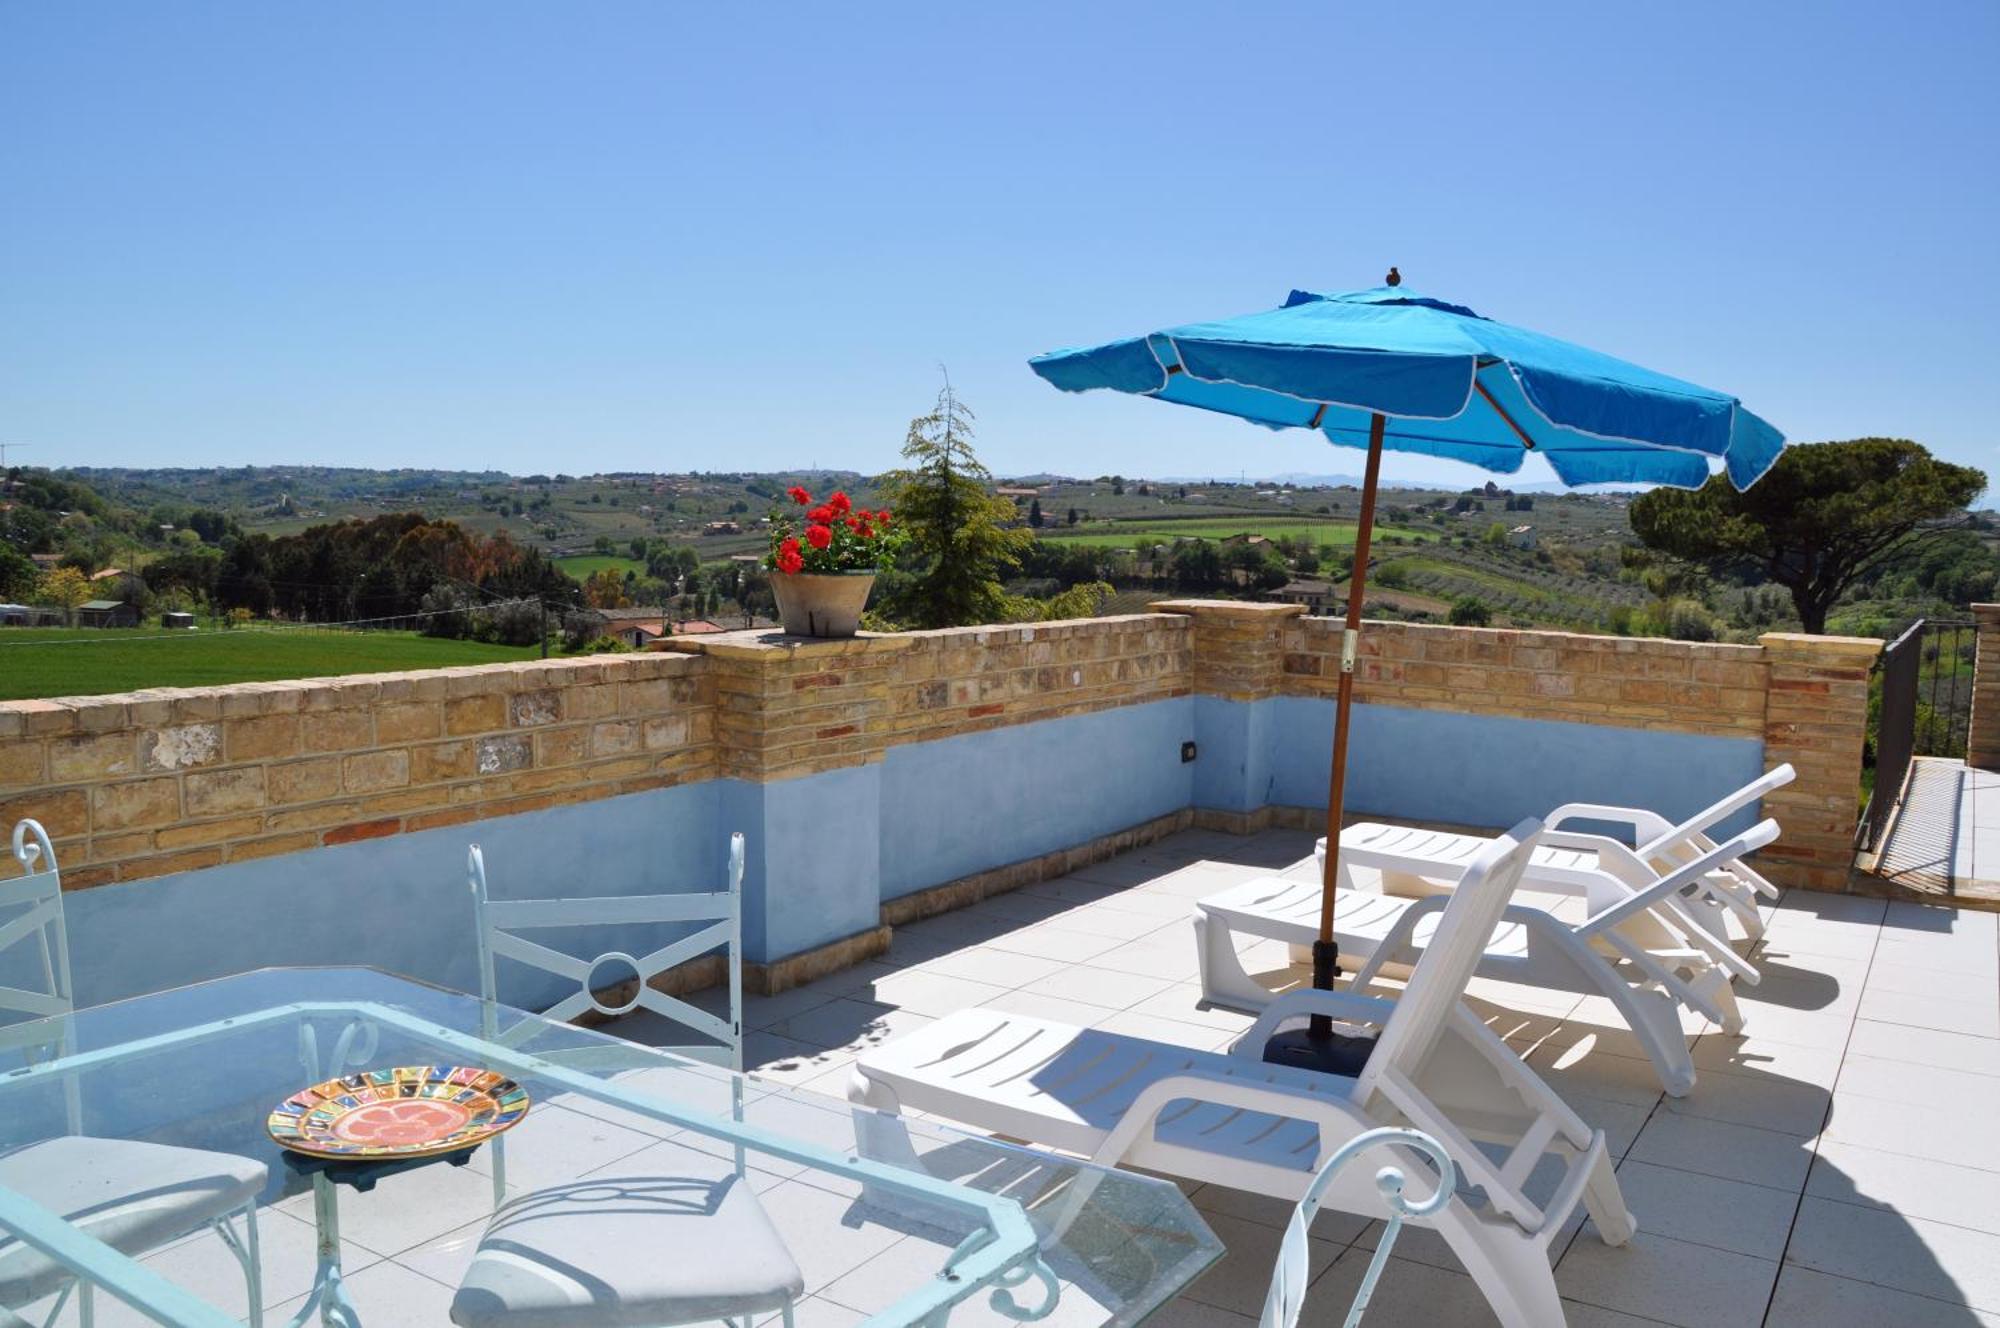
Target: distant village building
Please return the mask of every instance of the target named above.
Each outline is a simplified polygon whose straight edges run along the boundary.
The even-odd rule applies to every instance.
[[[1223,547],[1273,548],[1273,541],[1263,535],[1247,532],[1243,532],[1223,538],[1220,542]]]
[[[725,535],[734,535],[742,533],[740,523],[733,520],[717,520],[706,523],[703,530],[704,535],[714,536]]]
[[[1045,491],[1041,488],[1021,486],[997,486],[994,491],[997,496],[1017,499],[1038,497]]]
[[[176,629],[193,630],[196,625],[195,615],[191,612],[179,611],[168,611],[162,614],[162,626],[169,629]]]
[[[1534,526],[1525,524],[1513,528],[1508,533],[1508,540],[1514,547],[1526,550],[1534,550],[1538,544]]]
[[[35,621],[36,611],[32,606],[9,603],[0,603],[0,626],[29,626]]]
[[[1279,599],[1287,603],[1303,605],[1309,614],[1317,615],[1331,611],[1338,606],[1338,599],[1334,585],[1324,579],[1305,578],[1292,580],[1277,592]]]
[[[125,569],[116,567],[110,567],[91,574],[89,579],[93,582],[101,582],[127,575]]]

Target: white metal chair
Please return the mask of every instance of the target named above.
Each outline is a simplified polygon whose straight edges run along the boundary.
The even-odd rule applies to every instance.
[[[1376,1185],[1390,1214],[1341,1327],[1358,1328],[1406,1219],[1432,1216],[1452,1200],[1457,1171],[1442,1144],[1418,1130],[1382,1126],[1359,1134],[1342,1145],[1323,1165],[1295,1207],[1281,1242],[1258,1328],[1295,1328],[1314,1274],[1308,1234],[1324,1194],[1345,1164],[1372,1149],[1394,1144],[1418,1151],[1435,1171],[1429,1194],[1413,1201],[1406,1196],[1407,1175],[1397,1166],[1385,1166],[1375,1174]]]
[[[245,1278],[249,1323],[260,1326],[263,1314],[256,1206],[269,1175],[265,1164],[231,1154],[115,1138],[95,1138],[84,1133],[82,1102],[74,1077],[64,1081],[66,1133],[0,1152],[0,1186],[21,1194],[121,1253],[136,1256],[206,1227],[213,1229],[240,1264]],[[23,874],[0,883],[0,955],[22,944],[33,948],[26,967],[40,974],[33,987],[0,986],[0,1014],[61,1020],[53,1044],[45,1037],[0,1025],[0,1047],[20,1049],[31,1057],[68,1055],[74,997],[60,874],[49,838],[40,824],[30,818],[14,826],[11,851]],[[44,1321],[52,1325],[80,1283],[65,1266],[0,1230],[0,1316],[59,1291]],[[79,1321],[87,1328],[94,1320],[94,1288],[85,1281],[77,1293]]]
[[[1577,924],[1531,903],[1508,904],[1476,964],[1479,977],[1608,999],[1641,1043],[1668,1093],[1684,1097],[1697,1079],[1677,1007],[1686,1006],[1735,1034],[1744,1026],[1731,978],[1757,983],[1758,972],[1679,909],[1672,902],[1719,867],[1776,839],[1777,823],[1767,820],[1638,889],[1625,890]],[[1245,971],[1233,937],[1239,932],[1308,944],[1317,934],[1317,917],[1296,916],[1296,896],[1305,888],[1316,902],[1320,884],[1269,876],[1247,882],[1198,903],[1194,920],[1205,1000],[1254,1012],[1270,1004],[1275,994]],[[1457,890],[1418,898],[1342,889],[1336,904],[1336,940],[1344,957],[1362,961],[1353,986],[1364,991],[1384,965],[1407,965],[1433,943]]]
[[[795,1300],[804,1293],[803,1276],[750,1188],[741,1147],[729,1174],[594,1176],[506,1198],[504,1135],[491,1141],[495,1213],[453,1300],[450,1317],[462,1328],[551,1328],[585,1323],[609,1328],[657,1328],[714,1320],[750,1320],[776,1310],[790,1328]],[[589,1010],[612,1017],[643,1008],[708,1036],[715,1042],[662,1050],[730,1068],[733,1113],[742,1116],[741,886],[744,870],[744,837],[730,836],[727,889],[717,892],[559,899],[495,900],[489,896],[483,851],[475,843],[468,852],[468,876],[476,910],[486,1036],[506,1043],[517,1034],[499,1026],[495,959],[502,956],[575,981],[579,989],[543,1013],[543,1019],[570,1019]],[[696,929],[639,957],[613,950],[587,961],[518,936],[518,931],[564,927],[693,923]],[[725,1019],[653,988],[649,982],[670,967],[725,948],[729,1009]],[[627,1001],[608,1005],[593,982],[614,964],[637,975],[637,989]],[[589,1048],[549,1054],[566,1065],[589,1064]],[[614,1046],[610,1063],[622,1063]]]
[[[1529,819],[1494,841],[1466,873],[1401,995],[1393,1001],[1344,991],[1297,990],[1275,1000],[1225,1055],[981,1008],[960,1011],[859,1057],[848,1094],[862,1111],[856,1124],[869,1155],[906,1163],[910,1145],[893,1113],[906,1109],[927,1111],[1011,1137],[1077,1152],[1102,1165],[1128,1165],[1296,1201],[1313,1192],[1329,1206],[1371,1217],[1389,1216],[1382,1196],[1350,1172],[1319,1183],[1315,1177],[1346,1142],[1380,1125],[1412,1125],[1441,1142],[1470,1186],[1415,1220],[1436,1229],[1469,1271],[1506,1328],[1550,1328],[1564,1322],[1547,1249],[1579,1204],[1587,1208],[1606,1243],[1623,1244],[1633,1231],[1602,1132],[1593,1130],[1460,1000],[1535,846],[1540,824]],[[1359,1075],[1350,1078],[1262,1061],[1270,1036],[1316,1013],[1381,1032]],[[1563,1164],[1553,1193],[1538,1201],[1526,1186],[1532,1172],[1550,1156]],[[1406,1167],[1429,1170],[1420,1155],[1392,1143],[1390,1152]]]

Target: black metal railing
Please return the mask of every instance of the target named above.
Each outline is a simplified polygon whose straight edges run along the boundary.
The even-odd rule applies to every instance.
[[[1901,798],[1912,760],[1917,756],[1962,757],[1965,753],[1971,706],[1976,633],[1970,620],[1918,620],[1887,646],[1878,660],[1872,687],[1868,773],[1873,775],[1857,835],[1857,847],[1864,852],[1877,848],[1883,830]]]

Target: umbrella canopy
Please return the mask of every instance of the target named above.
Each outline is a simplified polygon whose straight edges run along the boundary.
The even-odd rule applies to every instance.
[[[1368,448],[1336,700],[1319,941],[1313,947],[1314,986],[1331,989],[1335,964],[1334,913],[1353,681],[1381,459],[1384,449],[1436,456],[1511,475],[1531,450],[1541,453],[1566,485],[1615,482],[1700,487],[1718,465],[1738,489],[1746,489],[1774,465],[1784,445],[1783,435],[1732,397],[1570,343],[1482,317],[1465,306],[1413,294],[1392,267],[1384,287],[1332,296],[1295,290],[1278,310],[1172,328],[1091,348],[1050,352],[1029,362],[1037,374],[1064,391],[1106,388],[1231,415],[1269,428],[1314,428],[1336,445]],[[1338,1037],[1323,1014],[1302,1034],[1281,1034],[1266,1048],[1267,1059],[1351,1074],[1366,1057],[1367,1040]]]
[[[1367,447],[1372,414],[1386,416],[1385,448],[1457,460],[1499,473],[1515,473],[1528,450],[1539,451],[1566,485],[1614,482],[1700,487],[1718,459],[1737,489],[1748,488],[1776,461],[1783,435],[1732,397],[1561,340],[1482,317],[1468,308],[1391,286],[1330,296],[1294,290],[1281,308],[1221,321],[1186,325],[1086,349],[1053,351],[1029,362],[1037,374],[1064,391],[1108,388],[1232,415],[1272,428],[1313,427],[1337,445]]]

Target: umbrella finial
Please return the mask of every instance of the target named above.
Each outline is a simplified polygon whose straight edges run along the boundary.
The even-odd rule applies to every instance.
[[[1392,265],[1385,279],[1386,285],[1390,287],[1398,287],[1401,283],[1401,277],[1397,267]]]

